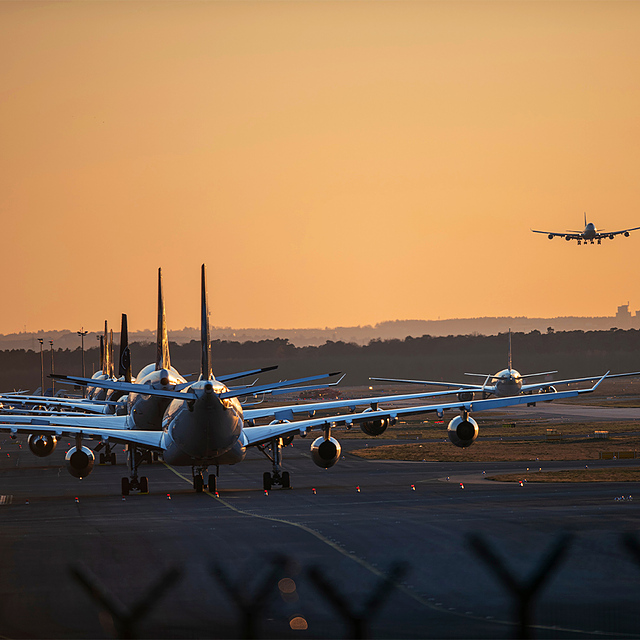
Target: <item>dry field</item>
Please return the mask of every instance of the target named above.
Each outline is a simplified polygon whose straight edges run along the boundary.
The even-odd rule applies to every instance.
[[[602,469],[592,469],[566,470],[535,472],[529,472],[517,474],[506,474],[493,476],[486,479],[490,480],[504,482],[521,482],[551,483],[566,482],[570,483],[581,482],[636,482],[640,481],[640,467],[618,467],[620,468]]]
[[[600,452],[624,451],[640,451],[640,436],[631,436],[619,435],[603,441],[595,438],[573,439],[569,441],[558,442],[511,440],[490,440],[479,438],[471,447],[464,449],[456,447],[449,442],[429,442],[368,447],[352,451],[354,455],[369,459],[379,459],[413,461],[464,462],[515,461],[590,460],[599,459]]]

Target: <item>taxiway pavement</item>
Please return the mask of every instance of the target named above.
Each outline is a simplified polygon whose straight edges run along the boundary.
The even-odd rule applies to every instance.
[[[121,448],[117,466],[97,466],[89,477],[79,482],[61,467],[67,442],[61,442],[52,457],[34,458],[23,440],[0,441],[0,592],[0,636],[11,638],[111,638],[112,622],[70,575],[70,566],[77,565],[88,571],[127,609],[140,600],[165,569],[176,566],[182,575],[135,625],[137,637],[242,638],[244,617],[211,567],[221,568],[249,603],[277,558],[288,557],[287,573],[296,583],[294,595],[283,593],[274,585],[256,622],[258,637],[352,638],[353,630],[311,580],[309,570],[315,566],[354,612],[360,609],[394,561],[404,562],[408,571],[366,621],[371,637],[437,638],[514,637],[514,599],[469,547],[468,534],[481,534],[522,581],[529,577],[564,531],[574,535],[569,551],[536,600],[534,608],[535,637],[640,637],[640,567],[622,544],[621,535],[638,531],[640,523],[640,491],[637,483],[605,484],[501,484],[485,480],[494,471],[524,471],[528,463],[421,463],[368,461],[350,455],[351,448],[364,446],[364,441],[343,441],[343,459],[331,470],[315,468],[308,455],[309,440],[299,439],[285,450],[285,467],[291,472],[293,489],[263,492],[260,479],[271,464],[255,451],[236,467],[220,469],[219,497],[192,492],[188,469],[172,469],[159,462],[145,467],[152,493],[121,498],[120,477],[126,473]],[[290,620],[306,620],[307,630],[291,630]],[[567,462],[541,464],[547,469],[582,465]],[[627,466],[636,461],[602,461]]]

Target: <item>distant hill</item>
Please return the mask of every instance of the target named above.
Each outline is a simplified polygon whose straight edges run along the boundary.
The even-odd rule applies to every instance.
[[[328,341],[337,341],[365,345],[374,340],[403,339],[407,337],[462,335],[496,335],[509,331],[528,333],[535,330],[545,333],[549,327],[557,331],[604,331],[614,328],[627,329],[640,327],[640,316],[638,312],[633,316],[628,310],[628,305],[622,305],[615,316],[535,318],[519,317],[488,317],[438,320],[401,320],[387,321],[372,325],[348,327],[293,329],[276,329],[211,327],[211,339],[238,342],[283,339],[298,347],[322,345]],[[74,349],[80,345],[80,340],[75,331],[63,330],[0,335],[0,350],[23,349],[39,350],[38,338],[44,338],[44,349],[49,348],[49,341],[53,340],[55,349]],[[169,331],[170,340],[178,344],[186,344],[193,340],[199,340],[200,333],[199,328],[185,328],[177,331]],[[130,331],[130,341],[140,343],[155,342],[155,330]],[[95,331],[85,337],[85,347],[90,348],[99,336]],[[114,333],[114,340],[119,343],[119,333]]]

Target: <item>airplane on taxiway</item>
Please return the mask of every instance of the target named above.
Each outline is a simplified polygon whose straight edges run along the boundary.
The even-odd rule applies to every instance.
[[[607,238],[612,239],[619,234],[629,238],[630,232],[640,229],[640,227],[612,231],[598,230],[593,223],[587,222],[586,211],[584,217],[585,228],[581,231],[573,230],[569,230],[563,233],[559,232],[553,232],[537,230],[530,230],[535,233],[546,234],[551,241],[554,237],[563,237],[567,241],[576,240],[578,245],[584,243],[586,245],[588,240],[592,244],[597,240],[597,244],[601,244],[601,240]]]
[[[65,459],[67,470],[75,477],[82,478],[91,474],[95,459],[92,451],[82,443],[87,439],[128,445],[130,476],[122,478],[121,493],[126,496],[132,489],[148,493],[148,478],[138,476],[138,466],[148,452],[160,452],[166,465],[191,466],[195,492],[202,492],[206,484],[210,492],[216,491],[220,465],[238,464],[244,460],[248,448],[255,447],[266,455],[272,463],[272,472],[263,473],[263,487],[268,490],[274,485],[290,488],[290,474],[282,469],[282,448],[286,441],[296,436],[306,436],[308,431],[318,428],[323,433],[310,444],[311,461],[323,468],[330,468],[338,462],[341,452],[340,444],[332,435],[333,429],[340,425],[350,428],[356,424],[368,435],[380,435],[401,416],[435,412],[441,417],[445,410],[457,410],[461,413],[448,424],[448,438],[458,447],[471,446],[478,434],[478,425],[469,413],[527,403],[528,397],[522,396],[406,407],[382,410],[371,407],[361,412],[319,417],[296,421],[278,420],[269,425],[248,426],[239,397],[248,395],[246,390],[231,390],[212,373],[211,350],[206,282],[206,267],[202,264],[201,307],[201,371],[199,380],[177,390],[152,389],[146,391],[172,400],[163,417],[161,430],[109,429],[95,427],[96,419],[84,418],[84,425],[76,422],[71,426],[56,424],[44,419],[33,419],[27,425],[11,417],[2,419],[0,431],[46,438],[55,445],[56,439],[63,436],[75,439],[75,445],[67,453]],[[605,378],[606,373],[592,388],[540,394],[537,401],[567,398],[594,391]],[[216,473],[207,473],[210,466],[216,466]]]
[[[557,371],[551,371],[528,374],[521,374],[512,367],[512,350],[511,329],[509,332],[508,367],[494,374],[465,373],[465,375],[484,378],[483,385],[452,382],[372,377],[369,380],[385,382],[416,384],[454,388],[458,388],[457,395],[459,400],[464,401],[473,400],[475,392],[479,394],[483,399],[491,396],[502,397],[510,397],[522,394],[528,395],[534,393],[555,393],[557,386],[585,382],[592,382],[600,378],[597,376],[532,383],[525,383],[525,379],[538,376],[546,376],[558,373]],[[612,374],[607,375],[607,379],[622,377],[640,376],[640,372],[628,372],[630,373]],[[531,405],[540,400],[535,397],[528,400]]]

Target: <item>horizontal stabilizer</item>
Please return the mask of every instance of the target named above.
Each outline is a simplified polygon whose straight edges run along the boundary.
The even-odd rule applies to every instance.
[[[268,393],[275,389],[278,389],[286,387],[294,387],[304,383],[324,379],[338,375],[340,372],[331,373],[314,376],[258,386],[245,388],[241,389],[231,390],[219,394],[221,399],[233,397],[239,397],[263,393]]]

